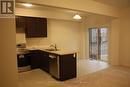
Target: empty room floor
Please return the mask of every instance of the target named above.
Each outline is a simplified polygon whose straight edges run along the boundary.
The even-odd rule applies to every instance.
[[[77,75],[78,77],[81,76],[91,73],[93,73],[101,70],[109,67],[109,64],[106,62],[94,60],[80,59],[78,60],[77,61]]]
[[[64,81],[58,81],[54,79],[47,73],[39,69],[32,70],[27,72],[19,73],[19,87],[130,87],[130,82],[129,84],[130,78],[130,68],[121,67],[113,66],[109,66],[107,63],[99,61],[78,60],[77,63],[78,70],[77,71],[77,78],[72,79]]]

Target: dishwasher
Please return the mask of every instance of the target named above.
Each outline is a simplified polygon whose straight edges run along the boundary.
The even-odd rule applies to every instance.
[[[60,77],[60,71],[59,68],[60,70],[59,66],[60,68],[59,63],[59,56],[52,54],[49,55],[50,61],[50,73],[52,76],[53,77],[59,79]]]

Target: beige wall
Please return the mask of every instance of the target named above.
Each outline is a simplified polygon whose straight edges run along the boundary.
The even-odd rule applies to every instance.
[[[120,34],[119,39],[120,37],[119,42],[120,40],[119,48],[119,52],[120,64],[126,66],[130,67],[130,8],[126,8],[128,9],[123,9],[125,10],[121,11],[121,15],[120,28]]]
[[[112,64],[120,65],[130,67],[130,54],[129,56],[130,48],[130,39],[129,41],[130,33],[130,15],[129,17],[130,13],[130,8],[126,8],[126,9],[120,11],[120,16],[119,18],[114,20],[111,22],[110,35],[110,53],[109,51],[110,56],[110,60]]]
[[[86,39],[85,44],[85,49],[86,47],[85,54],[86,58],[89,58],[89,38],[88,33],[89,35],[88,29],[91,28],[99,27],[97,28],[106,27],[108,28],[108,34],[109,42],[108,40],[109,44],[108,51],[108,55],[109,63],[112,65],[119,65],[119,55],[118,57],[119,53],[119,21],[118,19],[114,19],[110,17],[97,15],[92,15],[91,17],[87,18],[86,22],[85,23],[85,28],[84,26],[85,31],[84,31],[86,35],[85,36],[85,41]]]
[[[81,38],[81,33],[79,32],[81,32],[80,28],[81,30],[80,26],[81,26],[80,24],[82,23],[70,21],[60,20],[52,19],[48,19],[48,37],[46,38],[28,38],[26,39],[28,47],[29,46],[40,46],[51,45],[49,44],[53,43],[57,44],[57,47],[61,49],[77,50],[79,54],[80,52],[80,45],[83,45],[79,42],[81,41],[80,36]],[[80,57],[81,59],[81,54]]]
[[[87,50],[85,46],[87,45],[86,41],[89,40],[85,38],[86,34],[85,29],[86,31],[86,26],[85,22],[83,22],[81,23],[80,32],[81,36],[80,37],[80,50],[82,58],[86,59],[89,58],[85,55],[87,54],[86,50]]]
[[[97,28],[95,27],[99,28],[104,27],[108,27],[109,31],[110,29],[110,23],[112,18],[107,16],[99,15],[91,15],[85,20],[84,27],[84,31],[85,37],[84,35],[85,39],[85,47],[84,45],[85,49],[85,54],[86,58],[89,58],[89,33],[88,29],[91,28]]]
[[[115,19],[116,18],[112,19],[111,18],[109,19],[105,19],[105,17],[101,18],[95,17],[97,18],[92,17],[92,18],[90,17],[87,19],[86,24],[84,28],[85,29],[86,27],[86,31],[85,32],[87,33],[86,40],[86,48],[87,50],[85,51],[86,55],[85,53],[86,58],[88,58],[88,48],[89,49],[87,40],[88,38],[88,33],[87,29],[93,27],[97,27],[108,26],[109,30],[109,58],[110,64],[115,65],[119,65],[126,66],[130,67],[130,58],[129,54],[130,50],[130,39],[129,41],[130,33],[129,35],[130,29],[130,16],[129,18],[130,12],[130,8],[126,8],[128,9],[125,9],[121,11],[120,12],[120,17]]]
[[[83,41],[82,36],[83,38],[82,34],[83,36],[83,30],[81,26],[81,23],[80,22],[68,21],[62,20],[52,19],[48,19],[47,21],[48,27],[47,32],[48,30],[48,35],[47,37],[35,38],[25,38],[25,33],[16,33],[16,43],[22,43],[26,42],[27,46],[30,47],[36,47],[36,46],[40,47],[44,47],[48,46],[53,43],[57,44],[57,47],[61,49],[76,50],[77,50],[78,54],[79,54],[80,58],[83,58]]]
[[[111,21],[109,35],[109,59],[111,64],[114,65],[119,65],[119,31],[120,27],[119,26],[120,20],[119,19],[115,19]]]
[[[17,68],[16,51],[16,47],[15,32],[15,20],[12,18],[0,18],[0,41],[1,39],[0,46],[0,87],[17,87],[18,83],[18,77]]]
[[[16,44],[22,43],[26,43],[25,33],[16,33]]]
[[[79,45],[80,39],[80,23],[76,22],[69,21],[59,20],[51,20],[51,18],[48,22],[49,27],[48,28],[50,29],[51,41],[52,43],[56,43],[60,48],[77,49],[79,50],[80,43]]]

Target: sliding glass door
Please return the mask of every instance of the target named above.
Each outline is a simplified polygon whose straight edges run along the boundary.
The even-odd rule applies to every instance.
[[[100,60],[107,61],[108,61],[108,29],[106,28],[100,28]]]
[[[91,59],[100,60],[107,61],[107,57],[108,55],[107,56],[108,52],[108,36],[107,32],[108,34],[107,28],[99,28],[101,29],[95,28],[90,28],[89,31],[89,58]]]
[[[89,58],[92,59],[98,59],[98,29],[96,28],[91,28],[93,29],[89,29]]]

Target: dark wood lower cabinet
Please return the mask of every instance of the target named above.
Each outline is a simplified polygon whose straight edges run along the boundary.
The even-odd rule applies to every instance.
[[[46,52],[39,50],[35,50],[31,51],[29,55],[30,59],[31,69],[34,69],[39,68],[51,74],[51,76],[57,79],[57,80],[61,80],[61,81],[73,78],[77,77],[76,76],[76,54],[74,54],[60,55],[49,53],[50,52]]]
[[[34,50],[30,52],[30,59],[31,69],[35,69],[40,67],[42,62],[41,60],[43,56],[42,55],[40,51],[38,50]]]
[[[49,72],[49,55],[48,57],[49,54],[43,51],[39,50],[34,50],[30,52],[30,59],[31,63],[30,61],[31,65],[31,69],[34,69],[39,68],[47,72]]]
[[[58,80],[59,80],[63,81],[69,79],[77,77],[76,76],[76,70],[77,72],[76,67],[76,58],[75,54],[61,55],[49,54],[51,55],[50,58],[51,56],[50,60],[51,58],[50,67],[50,73],[52,76],[53,77],[57,79]]]
[[[59,62],[60,64],[59,63],[60,67],[60,80],[64,80],[69,79],[76,77],[76,70],[77,72],[76,67],[76,57],[74,57],[74,54],[67,54],[69,55],[64,55],[60,56]]]
[[[49,73],[49,61],[50,63],[49,58],[49,53],[45,52],[42,52],[43,56],[41,59],[41,64],[40,69],[41,69]]]
[[[28,55],[28,53],[26,54],[17,54],[17,63],[18,67],[22,67],[30,65],[29,53]]]

